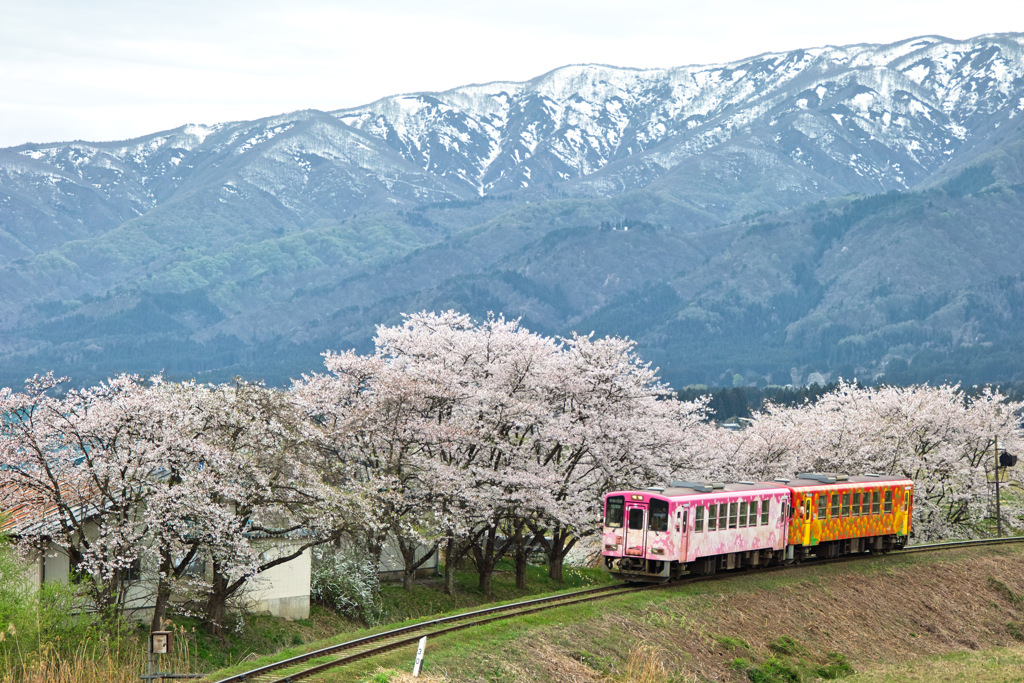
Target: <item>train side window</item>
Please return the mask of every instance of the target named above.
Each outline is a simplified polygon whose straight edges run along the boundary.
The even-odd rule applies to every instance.
[[[770,505],[771,499],[766,500],[762,501],[761,510],[761,525],[768,525],[769,517]]]
[[[694,532],[699,533],[703,532],[704,516],[704,507],[699,506],[694,509]]]
[[[708,521],[708,532],[717,530],[717,522],[718,508],[717,504],[712,504],[709,506]]]
[[[729,513],[728,528],[733,529],[737,528],[737,514],[738,502],[730,502],[729,505]]]
[[[624,496],[614,496],[607,499],[606,516],[605,522],[606,526],[614,528],[621,528],[623,523],[624,500]]]
[[[902,506],[902,512],[908,512],[909,503],[911,496],[910,490],[904,491]]]
[[[888,514],[892,512],[893,496],[893,490],[885,490],[885,496],[884,513]]]
[[[757,526],[758,501],[750,501],[749,506],[749,519],[748,526],[753,527]]]
[[[668,509],[668,501],[652,498],[650,501],[649,531],[663,532],[668,530],[668,520],[669,516]]]
[[[739,503],[739,510],[738,527],[745,528],[747,525],[748,509],[747,511],[748,504],[745,500]]]
[[[878,514],[880,511],[880,491],[876,490],[872,492],[872,514]]]
[[[820,494],[818,500],[818,520],[825,519],[827,514],[827,504],[828,502],[826,494]]]
[[[842,505],[841,516],[846,517],[850,515],[850,492],[840,494],[842,495]]]
[[[840,515],[840,493],[831,493],[831,518],[838,518]]]
[[[861,513],[861,492],[856,491],[852,493],[853,502],[852,500],[852,516],[859,516]]]
[[[641,508],[631,508],[628,517],[628,528],[631,530],[639,530],[643,529],[644,515],[644,510]]]
[[[721,503],[719,506],[719,523],[718,528],[721,530],[727,528],[728,524],[728,505],[725,503]]]

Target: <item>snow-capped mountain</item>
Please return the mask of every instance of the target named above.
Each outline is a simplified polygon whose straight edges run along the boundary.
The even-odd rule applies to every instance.
[[[726,64],[639,70],[596,65],[565,66],[526,82],[497,82],[434,93],[395,95],[364,106],[330,112],[308,110],[255,121],[184,127],[124,142],[31,144],[0,150],[0,352],[26,358],[60,344],[60,322],[73,314],[95,321],[139,305],[139,296],[191,293],[199,297],[192,313],[174,313],[174,328],[197,344],[232,338],[243,346],[312,326],[329,336],[343,309],[395,313],[380,302],[403,306],[435,304],[426,292],[452,276],[501,267],[529,280],[536,272],[507,256],[557,229],[638,222],[714,240],[712,226],[854,193],[865,195],[941,187],[974,162],[1021,139],[1024,104],[1024,34],[999,34],[958,41],[929,35],[892,44],[817,48],[758,56]],[[563,292],[572,305],[544,320],[557,331],[609,304],[626,284],[608,275],[595,298]],[[997,166],[1002,181],[1020,183],[1023,172],[1012,163]],[[401,270],[401,264],[430,263],[419,270]],[[299,298],[317,311],[295,310]],[[447,251],[449,260],[432,260],[436,250]],[[386,271],[387,287],[373,280]]]
[[[24,229],[47,231],[45,215],[71,237],[109,228],[188,192],[215,190],[225,202],[234,194],[269,193],[303,221],[396,203],[404,206],[558,186],[562,192],[603,196],[648,186],[675,171],[699,176],[721,161],[720,176],[742,160],[744,175],[771,174],[772,189],[802,200],[852,192],[867,193],[916,187],[962,151],[982,142],[999,126],[1024,112],[1024,36],[1008,34],[959,41],[927,36],[894,44],[818,48],[756,57],[727,64],[644,70],[588,65],[564,67],[524,83],[490,83],[442,92],[393,96],[360,108],[325,113],[308,111],[249,122],[183,128],[121,143],[68,143],[22,146],[0,151],[0,187],[5,215],[0,227],[15,246]],[[729,207],[708,205],[682,187],[675,190],[718,220],[730,217]],[[13,258],[53,241],[45,240],[3,254]]]
[[[935,37],[918,38],[887,46],[865,45],[770,54],[728,64],[651,70],[635,70],[593,65],[564,67],[525,83],[495,83],[436,93],[390,97],[363,108],[333,112],[340,120],[383,141],[416,166],[485,194],[513,191],[543,183],[588,179],[597,192],[642,186],[688,159],[754,137],[782,163],[798,164],[816,181],[835,177],[836,170],[847,183],[872,191],[911,187],[963,148],[973,134],[1024,111],[1022,37],[1015,34],[957,42]]]

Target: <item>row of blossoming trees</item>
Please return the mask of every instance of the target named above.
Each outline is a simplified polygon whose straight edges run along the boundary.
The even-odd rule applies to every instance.
[[[1012,449],[1022,440],[1018,405],[990,391],[967,398],[954,387],[864,388],[845,383],[816,403],[792,408],[769,406],[740,433],[720,429],[707,420],[706,401],[676,401],[625,339],[578,336],[556,341],[498,317],[480,323],[451,313],[409,315],[403,325],[378,328],[375,354],[327,353],[326,372],[304,376],[285,391],[245,382],[216,386],[119,376],[98,387],[58,393],[60,381],[48,376],[28,381],[23,392],[0,390],[0,485],[6,509],[23,502],[48,511],[49,527],[22,528],[22,541],[32,543],[45,534],[66,550],[96,606],[115,613],[124,608],[127,579],[138,563],[154,569],[155,625],[167,613],[172,595],[185,596],[215,630],[223,622],[228,603],[251,578],[313,546],[340,540],[375,564],[389,538],[401,549],[407,586],[424,555],[422,546],[443,548],[446,556],[445,589],[454,591],[454,567],[465,558],[474,564],[487,594],[496,563],[506,554],[514,559],[518,584],[525,583],[527,547],[540,543],[558,580],[568,550],[599,527],[603,491],[677,479],[766,479],[806,470],[902,474],[918,481],[915,504],[918,535],[932,537],[970,533],[987,514],[993,438]],[[285,554],[266,553],[266,540],[283,536],[296,540]],[[198,559],[212,569],[199,577],[188,571]],[[1017,521],[1018,509],[1008,506],[1009,521]]]

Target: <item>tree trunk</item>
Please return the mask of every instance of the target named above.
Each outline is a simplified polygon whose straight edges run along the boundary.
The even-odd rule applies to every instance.
[[[423,546],[417,541],[404,538],[400,535],[396,534],[396,541],[403,559],[403,588],[407,590],[411,590],[416,571],[437,551],[438,544],[436,543],[417,560],[416,557],[417,551]]]
[[[474,543],[472,547],[473,559],[477,569],[479,578],[478,587],[487,599],[493,599],[492,577],[496,562],[495,553],[495,543],[497,532],[496,526],[490,526],[483,536],[482,541]]]
[[[458,544],[454,538],[449,538],[446,543],[445,558],[446,556],[444,578],[444,594],[455,597],[455,571],[460,555],[458,551]]]
[[[564,560],[568,553],[576,543],[576,539],[568,529],[559,524],[552,529],[550,543],[544,543],[548,561],[548,570],[549,578],[557,582],[563,582],[563,566]]]
[[[157,585],[153,617],[151,623],[151,631],[157,631],[162,630],[163,622],[166,616],[167,608],[171,594],[171,578],[172,562],[169,553],[162,551],[159,569],[159,576]]]
[[[204,617],[204,624],[210,633],[224,639],[223,630],[225,623],[227,609],[226,604],[228,596],[228,586],[227,577],[221,572],[219,562],[213,561],[212,580]]]
[[[523,529],[525,522],[520,521],[516,524],[513,539],[513,557],[515,565],[515,578],[516,588],[520,590],[526,590],[527,554],[527,548],[523,533]]]

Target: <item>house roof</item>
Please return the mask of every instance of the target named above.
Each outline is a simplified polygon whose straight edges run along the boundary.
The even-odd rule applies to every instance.
[[[0,531],[11,536],[52,536],[61,530],[61,509],[47,496],[18,481],[0,481]],[[70,512],[78,519],[83,519],[95,513],[96,504],[90,501],[87,493],[76,489],[72,486],[66,486],[62,492],[70,506]]]

